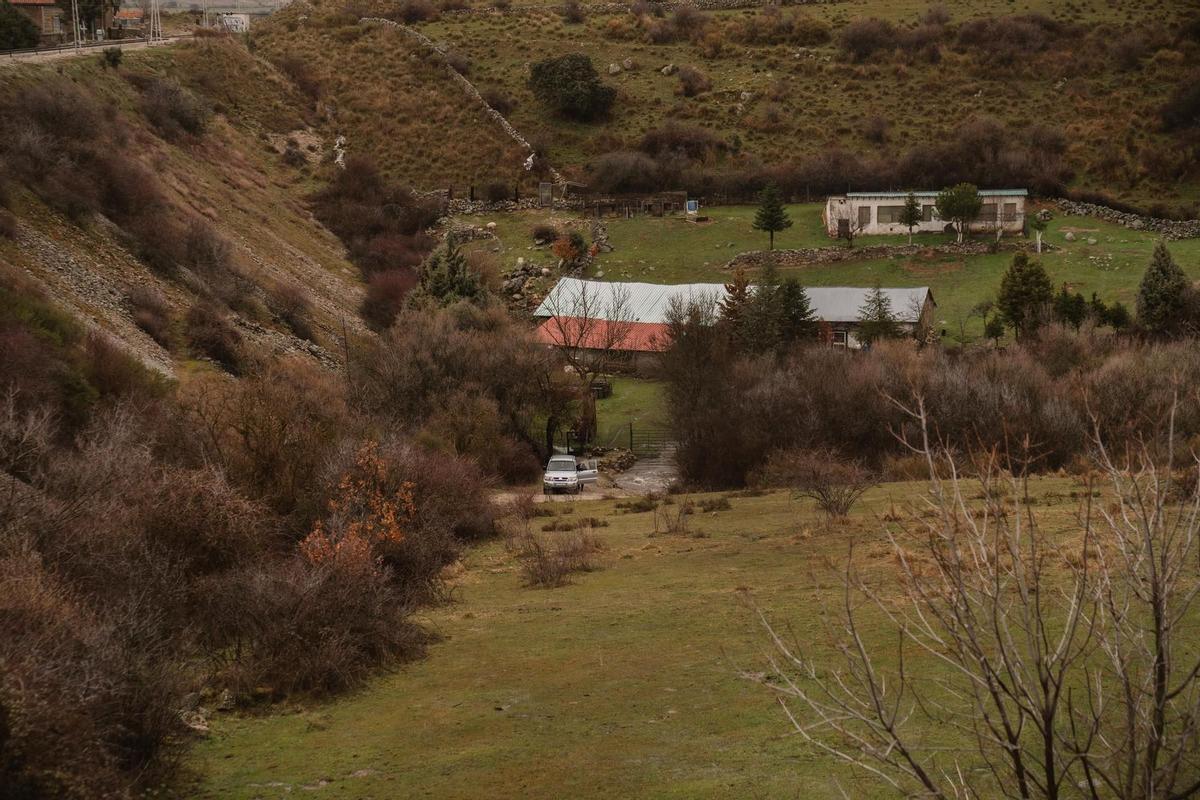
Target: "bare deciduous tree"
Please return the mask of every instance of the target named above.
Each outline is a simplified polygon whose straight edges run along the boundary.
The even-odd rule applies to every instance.
[[[923,440],[910,446],[925,458],[931,477],[928,507],[888,537],[899,571],[899,595],[857,573],[852,554],[847,566],[842,620],[835,638],[841,661],[836,667],[759,615],[773,644],[774,689],[796,731],[818,750],[873,775],[907,796],[942,798],[1108,798],[1154,800],[1194,797],[1200,792],[1200,660],[1186,630],[1197,623],[1200,493],[1195,480],[1179,483],[1173,451],[1173,422],[1169,422],[1164,456],[1156,460],[1147,446],[1118,462],[1095,431],[1095,464],[1073,530],[1048,532],[1039,523],[1022,470],[1013,475],[994,453],[977,464],[979,491],[961,474],[949,449],[931,443],[924,403],[919,399],[905,410],[915,418]],[[863,601],[895,631],[897,650],[888,652],[867,645]],[[1108,488],[1101,502],[1092,482],[1099,477]],[[951,733],[961,737],[961,746],[946,745]]]
[[[551,315],[546,324],[551,338],[560,349],[570,369],[579,379],[584,406],[582,425],[589,437],[595,426],[595,406],[591,386],[596,379],[610,372],[616,361],[617,354],[628,347],[635,319],[630,290],[624,285],[606,286],[602,295],[584,281],[568,284],[578,289],[553,291],[546,301]]]

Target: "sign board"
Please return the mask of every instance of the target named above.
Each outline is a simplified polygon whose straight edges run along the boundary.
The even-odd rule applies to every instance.
[[[690,199],[686,201],[686,210],[688,214],[698,214],[699,208],[699,201]]]

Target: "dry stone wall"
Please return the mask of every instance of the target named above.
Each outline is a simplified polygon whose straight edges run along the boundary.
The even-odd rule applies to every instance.
[[[773,263],[778,267],[798,267],[827,264],[853,260],[870,260],[930,253],[961,255],[979,255],[994,251],[995,242],[969,241],[969,242],[933,246],[917,245],[872,245],[849,248],[843,246],[744,252],[735,256],[725,265],[725,269],[747,268],[754,269]],[[1025,242],[1007,241],[999,244],[1000,250],[1016,250],[1025,249]]]
[[[1091,217],[1121,225],[1129,229],[1147,231],[1160,234],[1164,238],[1172,240],[1200,238],[1200,220],[1191,220],[1177,221],[1144,216],[1126,212],[1095,204],[1064,199],[1057,199],[1055,203],[1064,214]]]
[[[449,73],[471,99],[482,107],[504,132],[529,153],[529,159],[533,158],[534,148],[504,117],[485,100],[475,86],[446,60],[446,49],[415,29],[388,19],[373,17],[360,18],[360,24],[379,24],[392,27],[417,43],[422,47],[431,50],[439,55]],[[548,170],[554,182],[560,184],[564,182],[562,176],[552,167],[548,166]]]

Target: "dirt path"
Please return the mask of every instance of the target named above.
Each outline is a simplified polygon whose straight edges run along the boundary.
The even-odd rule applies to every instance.
[[[674,457],[674,445],[666,446],[657,456],[638,460],[629,470],[615,476],[614,483],[616,488],[633,495],[641,495],[653,493],[665,493],[670,486],[678,477],[678,472]]]
[[[498,504],[510,502],[525,494],[532,494],[534,503],[555,502],[569,503],[574,501],[639,496],[654,493],[663,495],[679,475],[674,462],[674,446],[669,446],[656,456],[638,460],[629,470],[613,475],[602,475],[598,484],[587,488],[580,495],[566,494],[547,495],[541,492],[540,485],[531,486],[523,491],[518,489],[507,489],[493,493],[492,500]]]

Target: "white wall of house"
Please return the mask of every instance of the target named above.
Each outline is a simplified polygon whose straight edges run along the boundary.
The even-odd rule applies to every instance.
[[[855,195],[828,197],[824,217],[827,233],[836,238],[840,219],[850,220],[856,235],[908,234],[908,228],[897,220],[904,207],[906,195]],[[998,228],[1007,233],[1021,233],[1024,229],[1026,196],[1010,194],[994,194],[980,190],[983,205],[979,217],[968,226],[971,232],[995,232]],[[914,193],[923,210],[923,220],[913,228],[913,232],[942,232],[948,223],[938,217],[935,209],[936,193]]]

